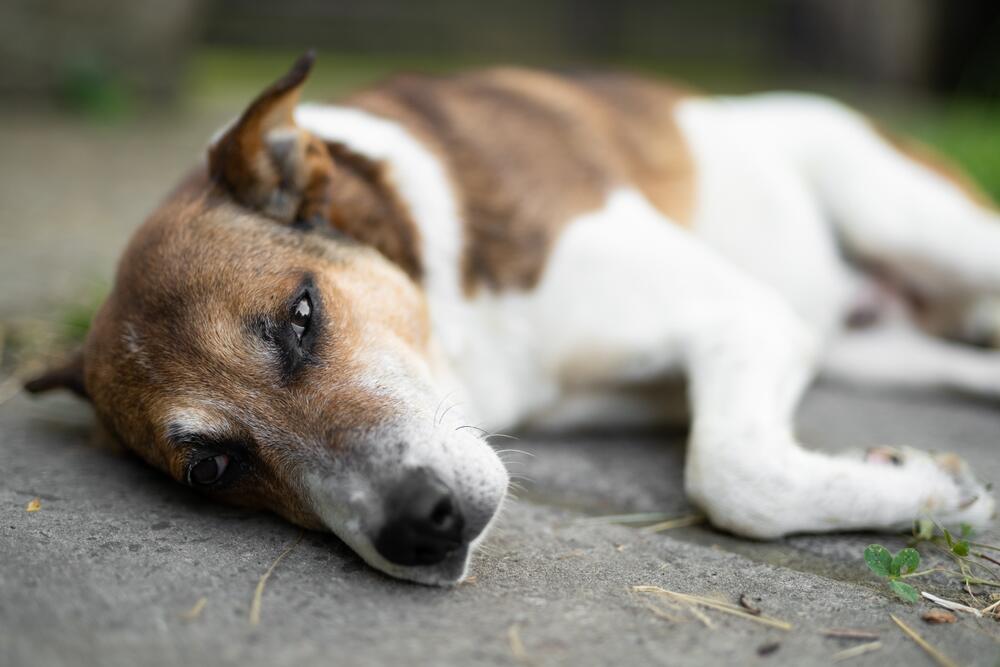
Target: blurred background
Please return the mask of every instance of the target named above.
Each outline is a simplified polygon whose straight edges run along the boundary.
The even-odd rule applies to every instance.
[[[131,230],[203,151],[209,135],[310,46],[321,55],[305,97],[326,99],[400,69],[440,72],[497,62],[556,67],[578,66],[625,68],[684,80],[708,92],[737,93],[776,88],[820,91],[844,98],[895,129],[913,133],[965,166],[995,198],[1000,196],[1000,1],[984,0],[512,0],[490,4],[455,0],[288,0],[5,0],[0,6],[0,285],[0,365],[8,372],[26,360],[75,344],[108,286],[115,261]]]

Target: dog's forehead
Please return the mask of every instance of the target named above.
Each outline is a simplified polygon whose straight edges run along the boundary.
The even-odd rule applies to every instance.
[[[161,208],[137,231],[122,257],[115,290],[125,296],[146,299],[159,296],[170,298],[182,296],[190,300],[203,296],[205,289],[246,293],[247,283],[236,278],[268,278],[287,271],[290,265],[336,262],[340,258],[333,244],[282,225],[225,200],[214,202],[207,196],[194,201],[170,203]]]
[[[336,249],[245,210],[225,200],[214,201],[207,194],[169,199],[137,230],[121,259],[113,290],[95,318],[85,347],[87,381],[99,410],[120,412],[127,406],[134,420],[151,421],[161,392],[181,393],[187,385],[198,386],[213,385],[224,378],[226,361],[237,364],[254,351],[241,344],[246,335],[241,324],[252,314],[277,312],[287,302],[305,274],[325,269],[338,260]],[[242,372],[253,373],[251,364]]]

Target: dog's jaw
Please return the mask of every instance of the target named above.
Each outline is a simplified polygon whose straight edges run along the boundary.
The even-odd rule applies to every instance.
[[[308,469],[301,477],[300,488],[318,519],[371,566],[393,577],[429,585],[446,586],[457,584],[466,577],[472,555],[485,538],[504,502],[509,479],[507,471],[500,459],[487,443],[467,429],[455,429],[448,419],[442,419],[450,425],[434,430],[450,434],[445,438],[435,438],[419,429],[387,429],[372,440],[338,453],[337,459],[329,465]],[[386,504],[395,487],[407,472],[415,469],[430,470],[450,488],[465,518],[465,529],[462,544],[437,563],[429,565],[401,565],[388,560],[375,548],[375,537],[386,520]],[[401,432],[408,433],[411,437],[402,439]]]
[[[359,487],[372,488],[367,484],[336,483],[329,477],[311,472],[303,478],[303,484],[308,491],[315,511],[325,526],[347,545],[370,566],[395,578],[427,585],[446,587],[458,584],[467,576],[472,555],[484,540],[499,513],[506,495],[506,480],[502,483],[500,495],[485,526],[470,540],[451,553],[440,562],[432,565],[404,566],[390,562],[377,551],[371,537],[371,526],[380,520],[381,508],[377,498],[373,498],[370,491],[361,491]],[[353,487],[352,491],[345,493],[334,491],[333,487],[344,490]]]

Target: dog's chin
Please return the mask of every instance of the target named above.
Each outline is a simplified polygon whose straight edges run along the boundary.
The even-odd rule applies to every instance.
[[[467,575],[472,550],[468,544],[452,552],[441,561],[431,565],[407,566],[396,564],[387,560],[376,551],[370,541],[365,539],[349,540],[344,541],[367,563],[374,568],[395,578],[431,586],[449,587],[461,582]]]
[[[362,556],[371,566],[395,578],[432,586],[449,587],[457,584],[466,578],[470,561],[471,551],[468,546],[464,546],[450,554],[442,561],[433,565],[415,566],[402,566],[387,561],[376,553],[374,559]]]

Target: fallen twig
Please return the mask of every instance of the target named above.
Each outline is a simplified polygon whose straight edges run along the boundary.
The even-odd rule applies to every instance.
[[[838,662],[850,659],[881,649],[882,645],[881,641],[873,641],[845,649],[833,654],[831,657],[832,661]]]
[[[253,597],[249,615],[249,623],[254,626],[259,625],[263,591],[267,581],[276,567],[304,538],[305,533],[303,530],[293,543],[282,552],[274,561],[258,582]]]
[[[956,663],[942,653],[930,644],[914,630],[893,614],[890,614],[890,617],[902,631],[930,656],[934,660],[943,667],[959,667]]]
[[[982,617],[982,611],[976,608],[960,603],[945,599],[924,591],[920,594],[925,598],[938,605],[952,611],[962,611],[971,613],[978,617]]]
[[[750,602],[746,593],[740,595],[739,600],[739,604],[749,613],[755,615],[759,615],[763,612],[761,609],[755,606]]]
[[[1000,561],[997,560],[985,554],[981,553],[976,553],[975,555],[980,558],[999,566],[1000,566]]]
[[[921,615],[921,619],[927,623],[932,624],[952,624],[957,622],[957,617],[955,613],[944,609],[934,608],[929,610],[928,610]]]
[[[778,642],[771,642],[760,646],[757,650],[757,654],[762,657],[770,655],[776,652],[780,648],[781,644]]]

